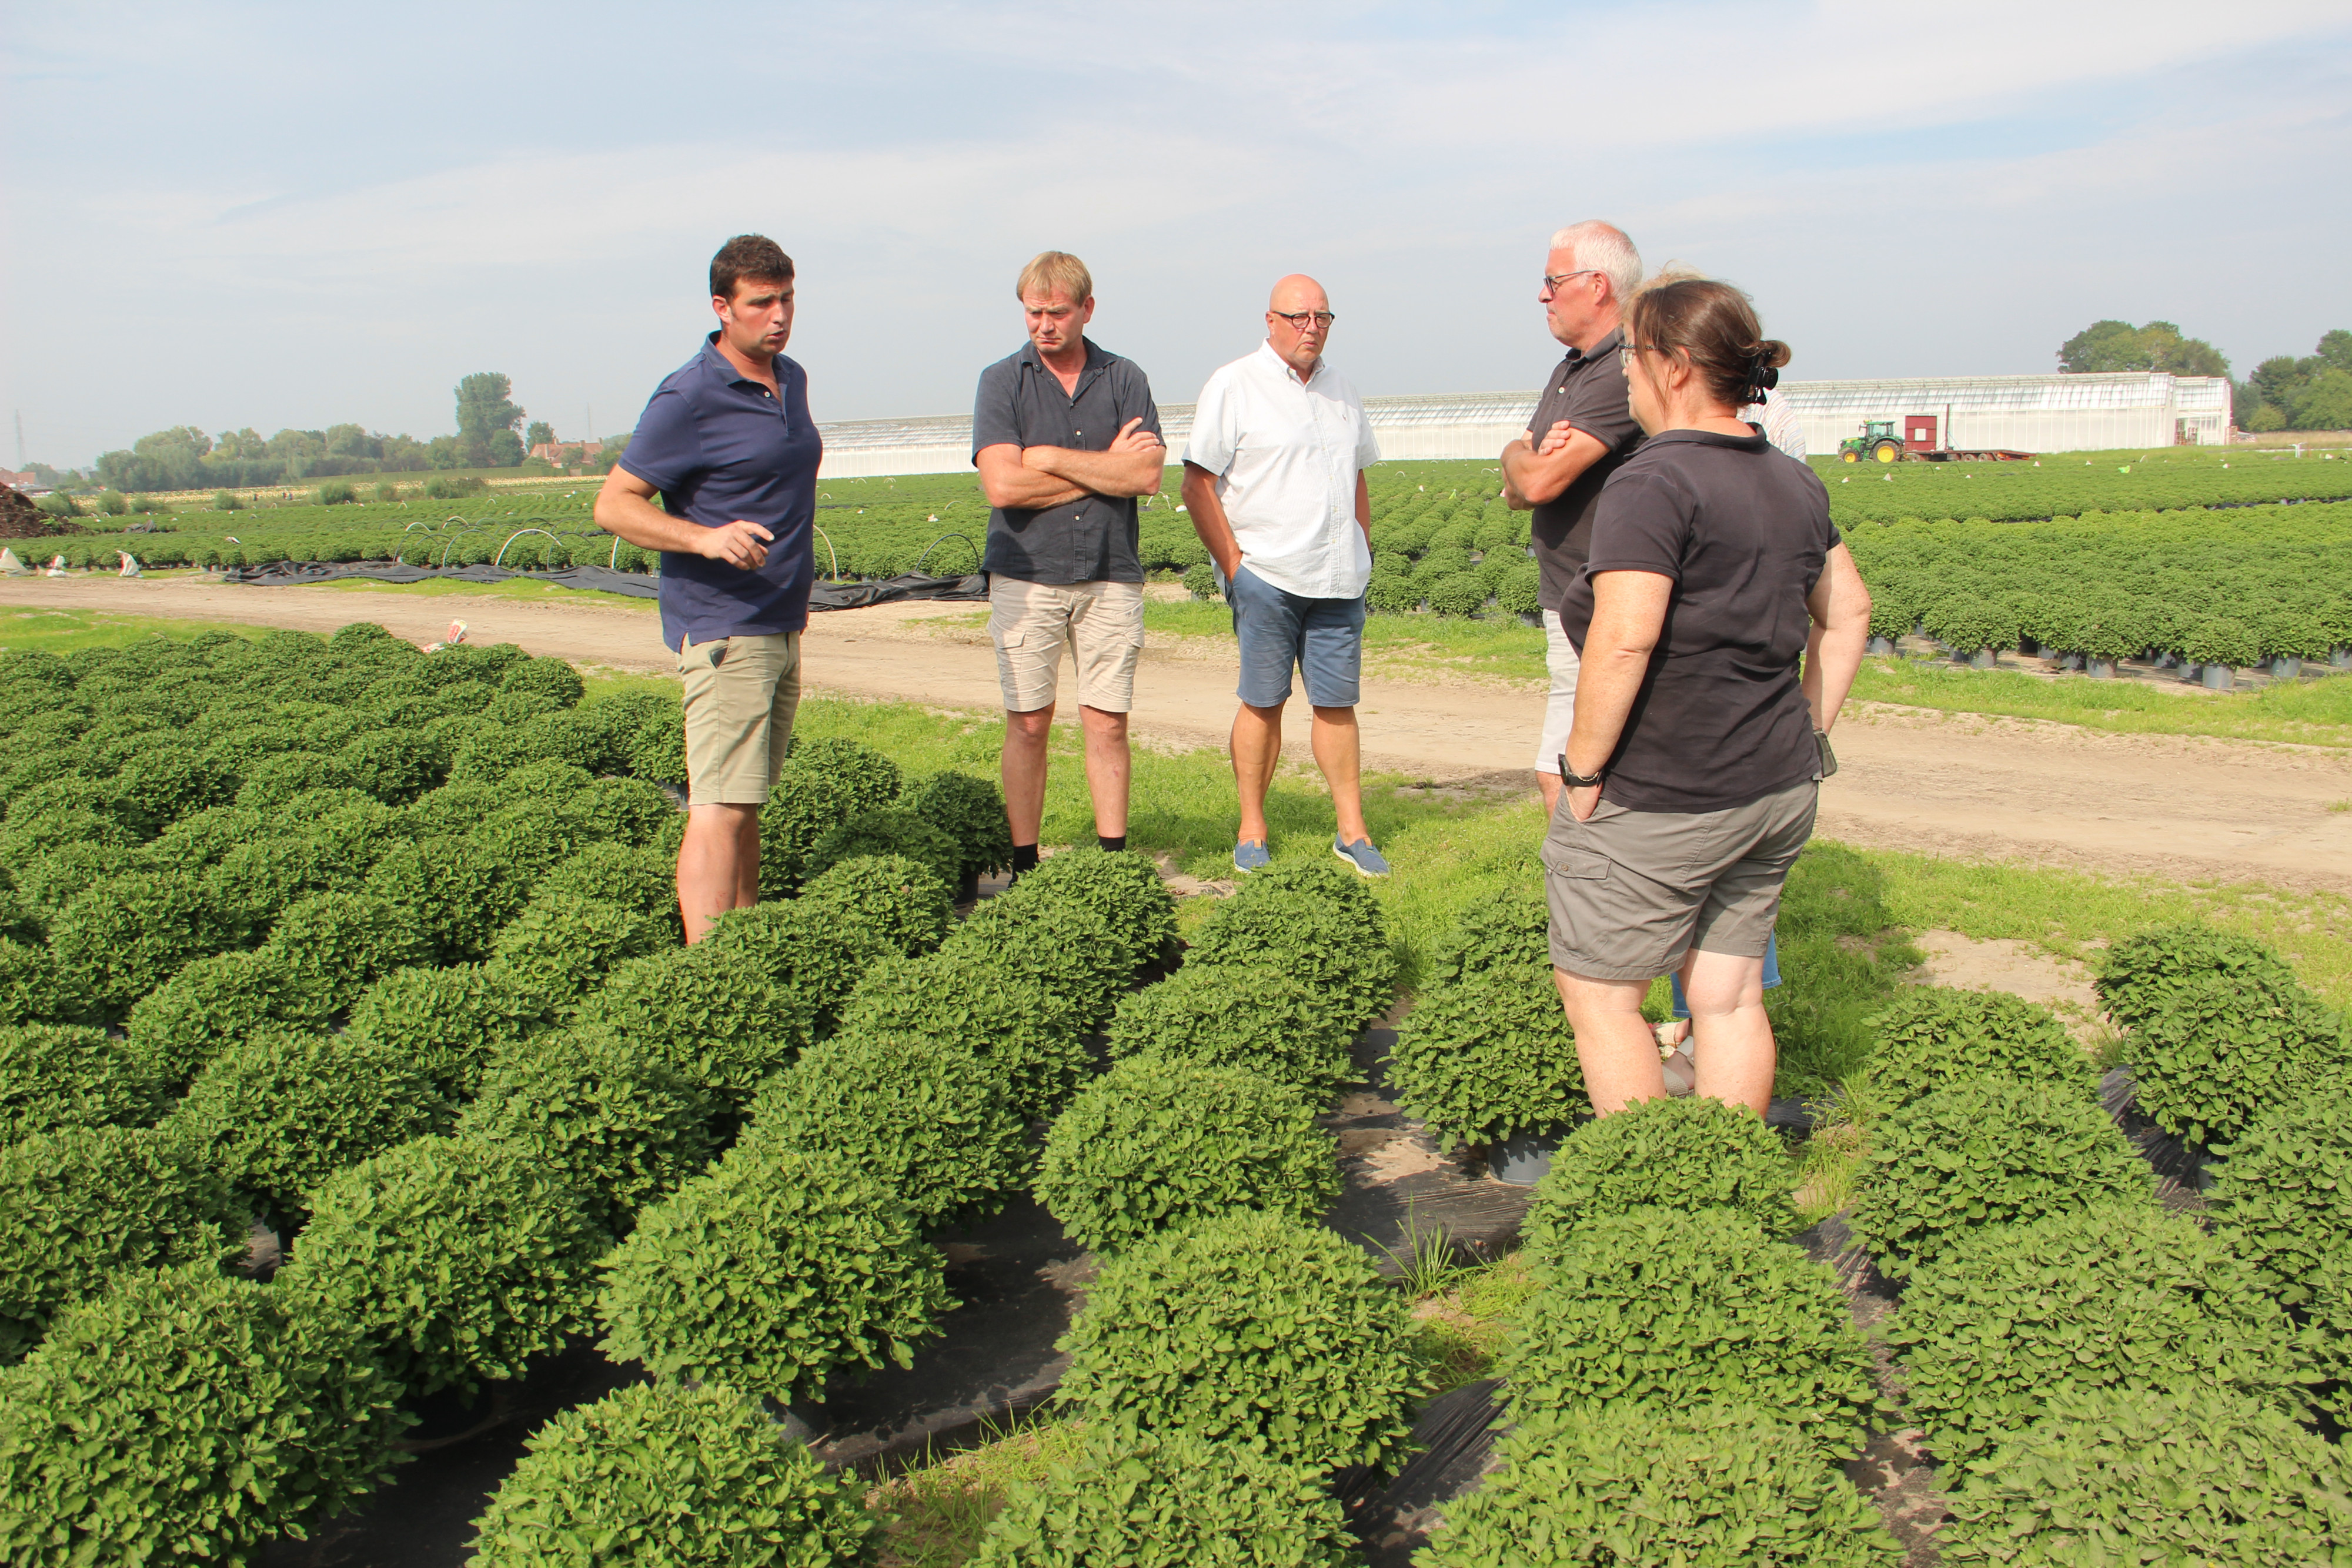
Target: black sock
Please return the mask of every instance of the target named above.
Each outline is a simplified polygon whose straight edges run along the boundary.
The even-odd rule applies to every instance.
[[[1098,845],[1101,850],[1113,852],[1124,851],[1127,846],[1127,836],[1123,834],[1116,836],[1108,836],[1097,834]]]
[[[1012,871],[1014,875],[1035,869],[1039,862],[1039,846],[1034,843],[1024,845],[1016,844],[1013,846],[1012,862]]]

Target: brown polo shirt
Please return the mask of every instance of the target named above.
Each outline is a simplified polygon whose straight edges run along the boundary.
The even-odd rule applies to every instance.
[[[1530,442],[1538,446],[1553,423],[1564,419],[1601,442],[1608,450],[1553,500],[1535,507],[1531,515],[1531,538],[1540,568],[1539,601],[1543,607],[1558,612],[1566,590],[1588,559],[1594,511],[1606,480],[1642,442],[1642,434],[1630,411],[1628,388],[1621,359],[1622,332],[1613,329],[1586,355],[1572,348],[1549,378],[1528,428]]]

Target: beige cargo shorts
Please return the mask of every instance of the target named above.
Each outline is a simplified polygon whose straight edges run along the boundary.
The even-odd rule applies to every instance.
[[[764,804],[779,776],[789,745],[800,695],[800,633],[740,635],[701,643],[685,640],[677,655],[677,666],[684,682],[685,732],[690,804]]]
[[[1135,672],[1144,641],[1142,584],[1106,581],[1058,585],[1031,582],[999,575],[991,577],[989,632],[996,651],[1003,704],[1008,712],[1030,713],[1055,703],[1063,649],[1068,648],[1076,674],[1079,702],[1104,712],[1124,714],[1131,709]]]

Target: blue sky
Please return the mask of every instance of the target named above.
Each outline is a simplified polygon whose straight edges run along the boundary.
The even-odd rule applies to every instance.
[[[452,428],[451,388],[470,371],[506,371],[519,402],[567,435],[620,431],[709,323],[702,270],[726,235],[765,231],[800,264],[802,308],[793,341],[821,420],[962,411],[979,368],[1021,340],[1012,280],[1025,257],[1050,245],[1084,256],[1097,277],[1097,340],[1142,363],[1163,401],[1190,402],[1206,372],[1255,343],[1265,286],[1291,269],[1320,277],[1339,316],[1330,356],[1369,394],[1533,387],[1555,355],[1532,296],[1549,230],[1587,215],[1621,222],[1653,265],[1679,258],[1747,286],[1802,378],[2049,371],[2058,342],[2097,318],[2168,319],[2215,342],[2240,371],[2352,323],[2352,6],[2332,4],[1720,4],[856,5],[46,5],[4,0],[0,411],[21,412],[31,458],[74,465],[159,426],[318,427],[341,420],[425,437]]]

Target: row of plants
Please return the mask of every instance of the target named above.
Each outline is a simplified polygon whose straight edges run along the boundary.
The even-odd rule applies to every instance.
[[[657,785],[681,772],[675,699],[618,696],[583,704],[577,673],[509,647],[422,653],[366,626],[325,640],[289,633],[0,659],[0,724],[29,760],[9,776],[6,979],[11,1027],[0,1031],[1,1353],[0,1552],[15,1562],[226,1558],[346,1503],[385,1475],[406,1396],[508,1377],[597,1321],[598,1268],[654,1206],[724,1151],[760,1086],[830,1032],[867,970],[940,944],[955,883],[1007,857],[994,787],[949,773],[905,786],[889,759],[845,741],[797,747],[765,812],[763,884],[776,901],[722,919],[704,945],[681,948],[669,872],[683,816]],[[912,1238],[898,1199],[877,1188],[840,1228]],[[267,1286],[247,1277],[250,1216],[272,1221],[287,1260]],[[798,1177],[825,1191],[869,1178],[795,1155]],[[865,1297],[909,1320],[925,1298]],[[861,852],[886,839],[912,855]]]
[[[597,776],[508,737],[562,717],[634,736],[578,695],[451,741],[447,782],[408,777],[363,804],[302,789],[276,804],[236,772],[162,807],[121,744],[143,692],[193,717],[173,737],[199,762],[266,718],[313,745],[248,751],[331,763],[414,695],[420,675],[501,665],[496,684],[447,678],[467,709],[558,684],[553,670],[493,649],[419,655],[355,634],[0,664],[0,701],[16,732],[51,724],[89,785],[69,804],[22,791],[5,828],[30,841],[64,810],[117,829],[104,904],[139,904],[118,881],[201,868],[163,906],[238,936],[213,955],[152,952],[142,968],[78,988],[61,982],[1,1047],[11,1216],[22,1215],[0,1397],[0,1472],[23,1561],[142,1552],[229,1554],[351,1501],[385,1476],[404,1397],[510,1377],[569,1334],[601,1332],[606,1354],[643,1363],[658,1381],[564,1422],[618,1436],[609,1450],[547,1434],[482,1524],[481,1561],[552,1561],[568,1530],[638,1501],[631,1540],[692,1527],[646,1431],[693,1432],[711,1460],[777,1483],[740,1489],[753,1522],[847,1552],[871,1524],[747,1399],[814,1397],[836,1371],[903,1360],[952,1306],[926,1224],[980,1213],[1033,1184],[1076,1231],[1120,1256],[1211,1218],[1268,1222],[1353,1282],[1359,1312],[1396,1306],[1355,1250],[1306,1222],[1338,1186],[1332,1141],[1313,1124],[1357,1027],[1386,1005],[1397,962],[1367,894],[1335,869],[1274,875],[1203,925],[1179,976],[1131,988],[1175,956],[1173,905],[1141,855],[1058,855],[950,933],[950,885],[1008,854],[993,789],[945,775],[905,790],[888,759],[844,742],[798,747],[763,816],[763,902],[677,948],[664,862],[676,835],[650,825],[481,874],[514,834],[477,834],[464,807],[572,823],[574,797],[644,779]],[[359,886],[294,898],[274,919],[228,894],[254,880],[240,852],[326,817],[340,835],[311,859],[349,866]],[[240,1273],[249,1211],[275,1219],[287,1260],[266,1286]],[[277,686],[295,670],[363,721],[348,740]],[[259,1426],[276,1435],[238,1478],[199,1459]],[[96,1377],[110,1425],[89,1427],[74,1394]],[[694,1560],[740,1561],[723,1522]],[[1186,1128],[1203,1102],[1234,1107],[1223,1128]],[[1158,1336],[1136,1326],[1106,1378]],[[89,1484],[91,1441],[121,1459]],[[1284,1469],[1276,1506],[1307,1484]],[[58,904],[24,900],[35,926]]]
[[[1423,1377],[1404,1306],[1360,1249],[1317,1222],[1339,1186],[1335,1144],[1315,1115],[1349,1072],[1348,1044],[1393,992],[1397,959],[1369,893],[1336,867],[1286,866],[1255,878],[1199,927],[1173,974],[1134,987],[1177,958],[1173,902],[1141,856],[1081,852],[1051,857],[928,953],[877,967],[845,1009],[840,1031],[766,1083],[726,1159],[655,1210],[609,1266],[621,1312],[606,1347],[679,1379],[623,1393],[541,1435],[478,1524],[478,1563],[555,1563],[567,1535],[665,1542],[665,1562],[870,1561],[874,1544],[849,1483],[820,1477],[744,1401],[813,1397],[827,1369],[797,1357],[837,1310],[822,1281],[825,1267],[873,1280],[887,1247],[835,1234],[803,1254],[814,1192],[761,1206],[718,1203],[723,1173],[740,1165],[739,1189],[796,1155],[883,1177],[919,1222],[972,1216],[1026,1186],[1102,1265],[1063,1347],[1073,1358],[1058,1397],[1087,1436],[1070,1463],[1013,1499],[991,1528],[979,1561],[1020,1563],[1344,1561],[1347,1536],[1326,1479],[1337,1467],[1385,1464],[1399,1453]],[[760,1477],[758,1485],[666,1489],[678,1464],[639,1436],[655,1420],[669,1422],[698,1475]],[[661,1267],[692,1270],[660,1315],[628,1305]],[[773,1299],[720,1285],[745,1278],[793,1281]],[[898,1299],[934,1322],[940,1306],[902,1287]],[[740,1543],[761,1529],[782,1534],[761,1556]]]
[[[1499,1363],[1513,1423],[1498,1474],[1453,1507],[1425,1563],[1505,1563],[1528,1542],[1610,1543],[1599,1561],[1895,1561],[1892,1544],[1824,1461],[1847,1459],[1899,1416],[1926,1428],[1954,1515],[1937,1542],[1950,1560],[2055,1563],[2124,1542],[2184,1561],[2304,1562],[2312,1544],[2352,1545],[2338,1496],[2352,1477],[2308,1424],[2317,1411],[2342,1421],[2352,1211],[2321,1173],[2342,1165],[2352,1051],[2342,1023],[2264,949],[2197,926],[2148,932],[2110,950],[2099,982],[2144,1113],[2164,1129],[2226,1156],[2208,1231],[2158,1204],[2154,1176],[2101,1105],[2094,1061],[2047,1009],[2006,996],[1907,987],[1869,1020],[1871,1052],[1840,1096],[1867,1150],[1849,1223],[1904,1299],[1882,1333],[1908,1396],[1901,1409],[1883,1405],[1840,1290],[1782,1239],[1796,1228],[1789,1154],[1753,1117],[1697,1100],[1657,1102],[1571,1132],[1536,1195],[1521,1235],[1540,1290]],[[1583,1105],[1573,1046],[1551,987],[1540,899],[1503,897],[1465,912],[1400,1033],[1390,1072],[1400,1103],[1447,1140],[1480,1143],[1577,1126]],[[1675,1467],[1629,1471],[1629,1455],[1688,1457]],[[1710,1474],[1735,1433],[1748,1461]]]
[[[2321,659],[2352,642],[2352,504],[2210,513],[2093,514],[2041,523],[1905,521],[1853,531],[1848,541],[1873,594],[1872,634],[1890,640],[1919,630],[1963,653],[2024,644],[2108,661],[2161,652],[2188,664],[2248,666],[2271,659]]]
[[[2148,1115],[2228,1155],[2210,1198],[2211,1229],[2158,1203],[2154,1176],[2099,1104],[2092,1060],[2045,1009],[2006,997],[1919,988],[1874,1019],[1878,1047],[1849,1092],[1866,1135],[1865,1168],[1850,1223],[1902,1296],[1876,1334],[1895,1359],[1897,1404],[1875,1386],[1869,1349],[1832,1275],[1782,1239],[1795,1228],[1787,1152],[1754,1117],[1699,1099],[1651,1102],[1576,1131],[1538,1188],[1522,1236],[1538,1287],[1498,1362],[1510,1423],[1495,1474],[1451,1506],[1422,1562],[1429,1567],[1559,1558],[1597,1562],[1896,1563],[1902,1553],[1832,1463],[1854,1458],[1870,1432],[1904,1422],[1923,1427],[1950,1516],[1935,1539],[1945,1561],[2014,1563],[2148,1561],[2301,1564],[2352,1550],[2347,1467],[2312,1419],[2344,1420],[2348,1209],[2325,1172],[2344,1163],[2347,1054],[2341,1034],[2269,954],[2208,930],[2157,931],[2116,947],[2100,979]],[[2239,1038],[2252,1046],[2243,1077],[2217,1056]]]
[[[1832,517],[1841,526],[1936,517],[2018,522],[2081,517],[2256,507],[2352,498],[2352,467],[2330,456],[2298,458],[2243,450],[2048,454],[2032,463],[1902,464],[1876,475],[1857,475],[1830,456],[1812,460],[1828,483]]]
[[[1952,1518],[1937,1539],[1949,1562],[2058,1563],[2119,1549],[2147,1560],[2298,1563],[2352,1547],[2340,1453],[2310,1428],[2319,1413],[2341,1423],[2348,1324],[2338,1307],[2352,1214],[2315,1174],[2342,1164],[2352,1055],[2342,1023],[2259,946],[2196,925],[2147,932],[2109,950],[2097,981],[2143,1115],[2221,1160],[2202,1223],[2161,1203],[2151,1173],[2100,1104],[2090,1059],[2046,1009],[2011,998],[1922,988],[1881,1017],[1881,1046],[1853,1092],[1866,1152],[1850,1223],[1902,1296],[1880,1333],[1897,1367],[1908,1418],[1925,1430]]]
[[[72,800],[9,795],[29,868],[73,847],[40,847],[60,810],[110,826],[124,862],[106,877],[205,869],[113,902],[235,936],[218,953],[142,960],[161,979],[142,995],[109,971],[0,1038],[10,1217],[0,1490],[26,1522],[6,1546],[25,1561],[135,1552],[217,1555],[316,1517],[377,1484],[407,1395],[512,1376],[569,1333],[601,1335],[656,1381],[569,1414],[538,1437],[480,1525],[478,1561],[567,1562],[576,1539],[630,1543],[643,1561],[867,1561],[879,1548],[856,1485],[818,1469],[755,1405],[819,1396],[828,1378],[904,1359],[952,1308],[930,1225],[983,1213],[1025,1186],[1103,1260],[1075,1326],[1066,1398],[1085,1441],[1044,1483],[1016,1495],[992,1528],[983,1560],[1349,1562],[1328,1480],[1338,1466],[1393,1464],[1426,1375],[1410,1350],[1411,1319],[1359,1251],[1314,1221],[1338,1189],[1331,1137],[1316,1126],[1356,1032],[1387,1005],[1396,957],[1366,889],[1335,867],[1262,873],[1196,928],[1180,967],[1172,906],[1137,854],[1055,856],[950,932],[955,881],[1003,862],[1002,804],[977,780],[905,786],[888,759],[844,742],[799,747],[762,817],[764,903],[676,947],[665,853],[677,813],[642,824],[611,802],[623,778],[541,755],[550,736],[633,733],[515,651],[394,649],[379,635],[0,663],[0,726],[64,738],[80,772]],[[2162,1213],[2148,1178],[2092,1100],[2085,1059],[2052,1019],[2022,1003],[1926,990],[1885,1011],[1855,1099],[1870,1126],[1856,1230],[1906,1288],[1890,1338],[1955,1491],[1954,1550],[1981,1537],[1994,1560],[2053,1561],[2090,1520],[2133,1541],[2228,1558],[2217,1530],[2248,1542],[2327,1531],[2335,1453],[2298,1427],[2347,1320],[2333,1187],[2307,1178],[2341,1163],[2341,1028],[2261,951],[2193,930],[2118,945],[2101,981],[2151,1117],[2229,1153],[2214,1237]],[[1829,1279],[1781,1239],[1793,1228],[1789,1162],[1775,1136],[1744,1113],[1671,1101],[1589,1125],[1570,1138],[1526,1230],[1544,1286],[1505,1356],[1515,1427],[1502,1470],[1450,1510],[1431,1563],[1503,1562],[1529,1540],[1614,1560],[1887,1561],[1888,1543],[1832,1463],[1885,1422],[1850,1317]],[[283,665],[371,722],[444,676],[471,705],[534,698],[451,753],[449,781],[387,769],[364,802],[319,795],[316,761],[383,730],[333,731],[323,713],[278,710]],[[312,761],[224,808],[146,757],[292,723]],[[1536,1028],[1521,976],[1533,915],[1502,906],[1475,912],[1443,962],[1444,987],[1493,986],[1486,1016]],[[289,892],[248,861],[220,868],[258,833],[310,840],[309,864],[364,863],[358,887]],[[8,940],[62,968],[53,913],[83,889],[47,869],[20,891]],[[289,1261],[268,1286],[235,1272],[254,1208],[289,1240]],[[216,1452],[273,1434],[241,1490],[184,1483]],[[515,824],[476,840],[472,826],[522,806],[581,839],[551,851]],[[142,694],[196,722],[139,728]],[[434,879],[497,851],[505,877]]]

